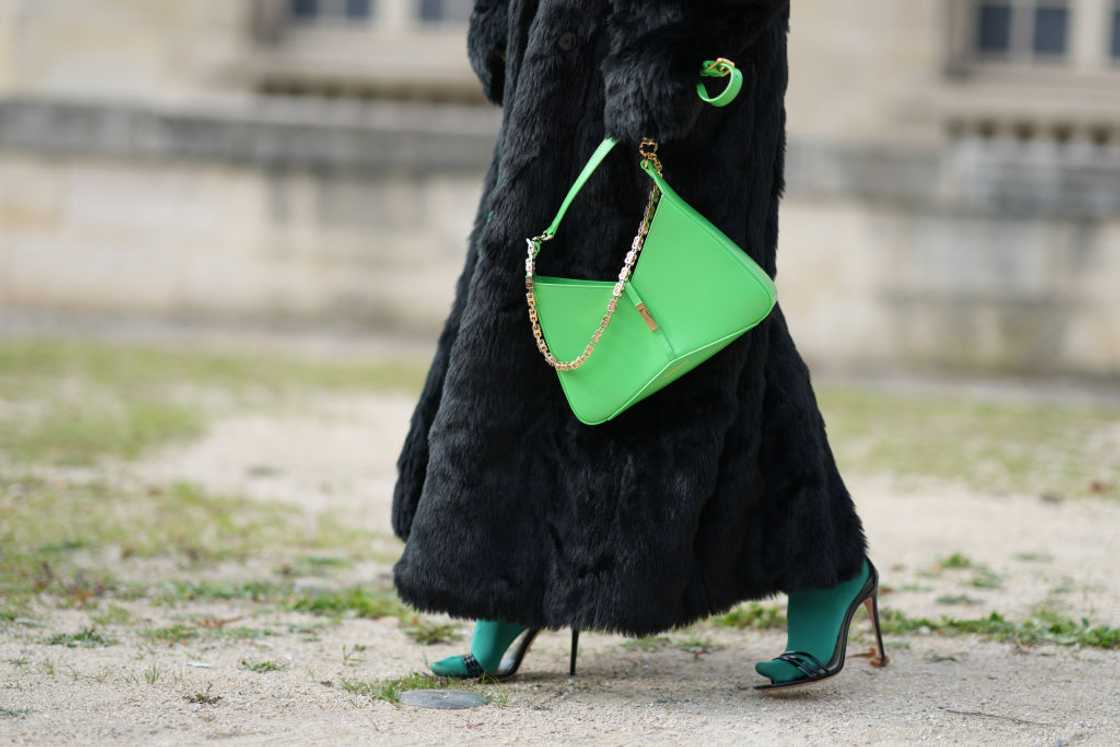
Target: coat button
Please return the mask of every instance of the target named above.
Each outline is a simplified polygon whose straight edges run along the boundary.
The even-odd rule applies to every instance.
[[[576,45],[576,36],[572,31],[567,31],[560,35],[557,42],[560,49],[564,51],[571,51]]]

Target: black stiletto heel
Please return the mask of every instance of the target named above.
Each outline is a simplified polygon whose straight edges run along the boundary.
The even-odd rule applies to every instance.
[[[578,649],[579,629],[577,628],[572,628],[571,635],[570,661],[569,676],[572,677],[576,675],[576,665]]]
[[[468,677],[489,678],[496,680],[503,680],[513,677],[518,671],[533,642],[540,632],[542,628],[530,628],[525,630],[503,656],[496,671],[492,673],[485,672],[480,663],[470,654],[466,654],[463,658]],[[574,676],[576,672],[576,661],[578,646],[579,628],[572,628],[569,676]]]
[[[876,648],[869,651],[866,655],[869,659],[869,663],[875,667],[885,667],[889,662],[889,658],[886,654],[882,636],[877,597],[878,590],[877,587],[875,593],[867,598],[864,602],[867,610],[868,616],[872,623],[876,637]]]
[[[501,680],[508,679],[516,674],[532,644],[541,630],[540,628],[527,628],[520,636],[516,644],[504,654],[496,671],[492,674],[486,675],[494,679]],[[479,665],[479,677],[485,674]]]
[[[786,651],[776,658],[791,664],[803,673],[805,677],[787,682],[758,685],[754,689],[765,690],[786,689],[808,685],[835,676],[843,669],[850,626],[856,612],[861,605],[865,605],[876,636],[876,649],[872,649],[868,654],[870,665],[877,667],[884,667],[890,662],[883,644],[877,599],[879,576],[876,567],[868,560],[870,573],[866,582],[847,609],[834,650],[827,664],[823,663],[810,653],[801,651]]]

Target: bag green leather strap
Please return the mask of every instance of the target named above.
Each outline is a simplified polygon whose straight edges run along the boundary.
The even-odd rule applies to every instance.
[[[722,92],[715,96],[709,96],[706,88],[703,82],[697,82],[696,87],[698,96],[705,102],[716,107],[724,107],[731,103],[741,91],[743,80],[742,72],[731,61],[724,58],[714,60],[704,60],[700,75],[708,77],[729,77],[730,79]],[[588,180],[617,143],[617,139],[607,136],[592,154],[570,188],[553,220],[539,238],[544,241],[555,235],[566,212],[572,202]]]
[[[599,145],[588,160],[570,188],[553,220],[543,233],[540,238],[553,238],[569,206],[584,185],[617,143],[617,139],[607,136]]]

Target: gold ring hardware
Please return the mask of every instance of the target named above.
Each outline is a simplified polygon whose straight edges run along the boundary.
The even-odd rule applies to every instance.
[[[712,76],[726,77],[731,74],[732,69],[736,67],[734,62],[726,58],[719,57],[708,64],[702,73]]]
[[[658,143],[654,139],[647,137],[643,137],[639,144],[638,151],[641,158],[653,165],[658,174],[662,174],[662,167],[658,155]]]
[[[526,240],[529,247],[531,256],[535,258],[540,251],[542,242],[550,240],[554,237],[546,232],[545,232],[531,238],[527,238]]]

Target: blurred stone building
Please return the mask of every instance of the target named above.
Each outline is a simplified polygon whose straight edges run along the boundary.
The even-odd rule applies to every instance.
[[[498,121],[466,64],[464,33],[471,0],[0,0],[0,320],[40,315],[87,320],[154,318],[216,324],[304,325],[433,334],[447,309]],[[779,264],[779,292],[806,356],[842,367],[940,367],[1114,377],[1120,374],[1120,0],[869,0],[856,4],[795,0],[792,19],[788,175]]]

